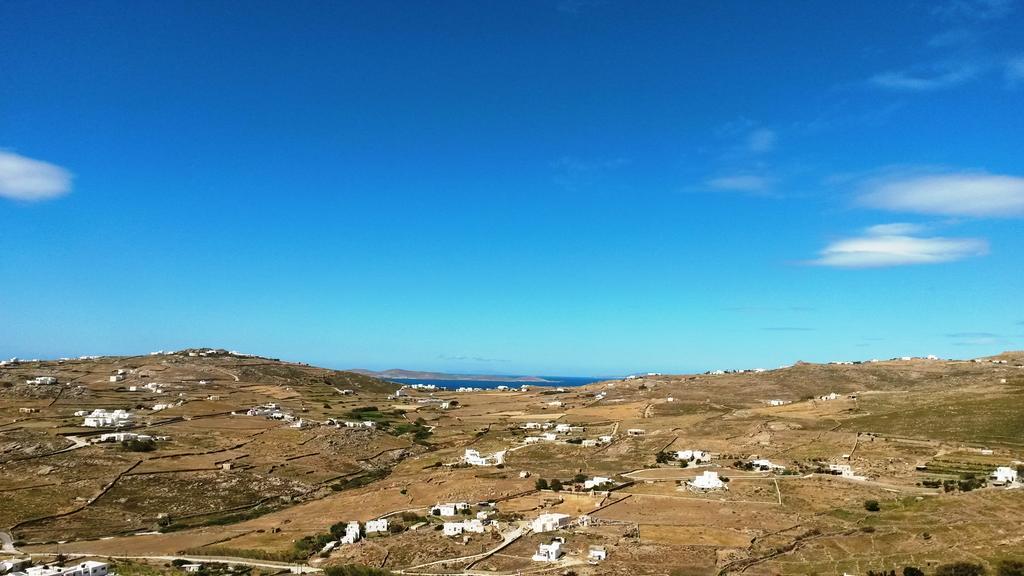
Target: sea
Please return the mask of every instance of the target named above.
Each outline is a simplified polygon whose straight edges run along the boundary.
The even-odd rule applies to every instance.
[[[431,384],[440,388],[455,389],[462,387],[469,387],[487,389],[493,389],[499,386],[505,386],[517,388],[524,384],[530,387],[542,386],[549,387],[567,387],[580,386],[608,379],[609,378],[592,377],[538,376],[548,381],[544,382],[522,381],[456,380],[434,379],[393,379],[389,381],[399,384]]]

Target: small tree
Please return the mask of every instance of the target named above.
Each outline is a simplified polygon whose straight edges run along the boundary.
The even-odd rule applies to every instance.
[[[880,511],[880,503],[876,500],[866,500],[864,503],[865,510],[872,512],[876,512]]]
[[[903,576],[925,576],[924,571],[914,566],[905,566],[902,571]]]
[[[941,565],[936,569],[935,576],[983,576],[986,572],[985,568],[979,564],[964,562],[958,562]]]
[[[573,481],[577,483],[581,483],[585,481],[587,477],[585,474],[579,473],[574,476]]]
[[[536,489],[541,490],[547,490],[549,487],[548,481],[542,478],[538,478],[535,482]]]
[[[1024,562],[1015,560],[1007,560],[1000,563],[997,569],[997,576],[1024,576]]]
[[[563,487],[562,482],[558,479],[552,479],[549,484],[551,490],[557,492],[561,491]]]

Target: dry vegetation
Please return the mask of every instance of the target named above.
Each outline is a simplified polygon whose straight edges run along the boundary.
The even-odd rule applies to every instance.
[[[558,569],[582,574],[858,574],[916,566],[930,574],[938,564],[956,561],[978,562],[992,571],[1002,559],[1024,559],[1024,491],[969,483],[1024,456],[1024,354],[1003,354],[1006,364],[918,360],[849,365],[799,365],[762,373],[652,377],[595,384],[558,393],[533,385],[529,391],[468,393],[409,391],[394,399],[398,386],[363,375],[223,353],[199,356],[184,352],[164,355],[24,363],[0,368],[0,531],[10,532],[23,552],[66,553],[145,556],[202,555],[278,560],[324,566],[357,563],[416,573],[486,570],[506,574],[539,569],[529,557],[552,535],[526,533],[504,548],[499,533],[473,534],[464,539],[442,536],[439,519],[421,519],[436,502],[494,500],[505,532],[545,511],[591,516],[591,524],[559,531],[568,553]],[[123,408],[136,415],[129,432],[163,437],[151,451],[134,451],[120,444],[89,442],[105,430],[84,427],[76,411]],[[403,531],[369,538],[320,557],[295,543],[326,533],[338,522],[387,516]],[[523,423],[547,421],[585,427],[556,441],[525,445]],[[467,447],[486,453],[509,449],[504,467],[453,467]],[[704,449],[715,457],[708,467],[684,467],[657,457],[661,451]],[[728,490],[699,494],[685,484],[708,469],[729,479]],[[610,476],[618,486],[609,493],[571,492],[573,478]],[[306,424],[301,428],[244,412],[269,401]],[[868,480],[853,480],[819,473],[828,463],[847,463]],[[757,456],[787,466],[786,475],[737,467]],[[327,426],[328,419],[375,421],[374,430]],[[590,545],[606,546],[610,558],[594,566],[584,561]],[[562,481],[564,491],[536,490],[537,479]],[[612,444],[584,447],[576,441],[614,435]],[[56,385],[26,385],[26,378],[57,376]],[[453,409],[440,410],[439,399],[460,401]],[[126,370],[125,381],[109,381],[115,370]],[[626,436],[629,428],[643,428],[643,437]],[[176,404],[164,411],[151,411],[155,403]],[[827,402],[817,398],[833,391],[841,397]],[[159,382],[160,395],[140,386]],[[770,399],[793,401],[785,406],[768,406]],[[878,511],[865,510],[866,501],[878,501]]]

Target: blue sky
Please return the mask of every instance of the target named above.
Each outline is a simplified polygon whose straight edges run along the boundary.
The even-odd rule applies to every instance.
[[[642,370],[683,371],[917,354],[969,357],[1024,347],[1024,227],[1024,5],[1008,0],[928,2],[636,2],[571,0],[507,2],[38,2],[15,0],[0,3],[0,354],[27,357],[144,352],[193,346],[216,346],[337,367],[401,367],[468,372],[610,375]]]

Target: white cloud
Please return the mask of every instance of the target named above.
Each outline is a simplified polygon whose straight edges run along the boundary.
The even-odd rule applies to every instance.
[[[1024,178],[1015,176],[999,175],[982,172],[963,172],[955,173],[899,176],[870,181],[866,187],[866,192],[859,197],[859,202],[865,206],[897,212],[973,217],[1005,217],[1024,216]]]
[[[930,264],[954,261],[970,257],[981,256],[988,253],[988,244],[984,239],[970,238],[919,237],[893,234],[880,235],[872,233],[873,226],[862,236],[843,239],[832,243],[821,251],[819,258],[810,262],[815,265],[835,267],[853,268],[884,267],[921,264]]]
[[[760,128],[753,131],[748,135],[747,142],[748,149],[752,152],[759,153],[768,152],[774,149],[777,141],[777,134],[772,130],[764,128]]]
[[[772,180],[766,177],[753,175],[731,175],[713,178],[707,181],[707,185],[714,189],[745,192],[763,192],[769,189]]]
[[[915,234],[923,232],[927,227],[923,225],[908,223],[890,223],[871,226],[865,230],[866,234],[874,236],[901,235]]]
[[[954,86],[974,78],[978,72],[977,67],[972,65],[960,65],[953,67],[933,68],[926,70],[905,70],[885,72],[871,78],[871,83],[884,88],[906,91],[930,91]]]
[[[71,190],[71,174],[62,167],[9,152],[0,151],[0,197],[25,201],[37,201],[62,196]]]

